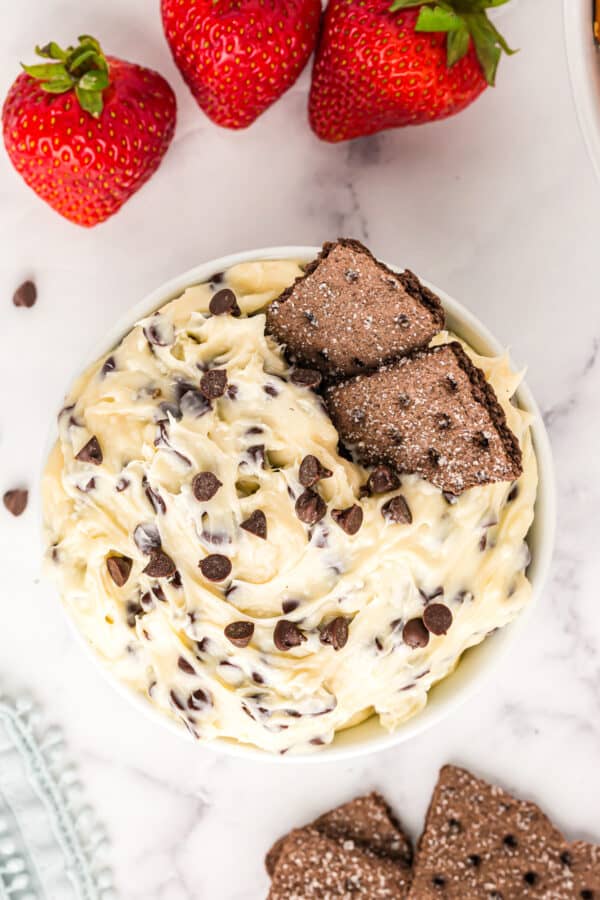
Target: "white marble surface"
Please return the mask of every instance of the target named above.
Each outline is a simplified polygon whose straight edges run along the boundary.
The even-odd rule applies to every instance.
[[[313,244],[342,233],[365,239],[379,255],[407,264],[472,308],[529,368],[529,381],[544,411],[554,447],[559,485],[559,535],[551,581],[522,639],[486,687],[454,717],[394,751],[343,764],[277,766],[236,761],[177,739],[139,717],[107,686],[72,639],[50,588],[39,581],[37,526],[34,507],[16,521],[0,508],[0,685],[30,690],[65,728],[93,800],[110,829],[120,896],[126,900],[259,900],[267,892],[261,859],[271,840],[290,827],[362,790],[381,788],[414,834],[418,833],[438,767],[447,760],[463,763],[544,804],[569,835],[600,838],[600,639],[598,538],[600,517],[599,393],[600,389],[600,308],[597,285],[600,191],[579,134],[568,82],[562,34],[561,0],[518,0],[503,12],[502,26],[521,53],[502,64],[498,87],[455,121],[336,147],[319,143],[305,125],[306,77],[248,132],[236,134],[215,128],[197,111],[171,62],[162,34],[154,0],[105,0],[77,5],[69,0],[20,0],[1,9],[0,90],[3,95],[32,44],[52,37],[66,42],[83,31],[96,33],[111,52],[154,65],[171,79],[181,104],[177,137],[159,173],[114,220],[88,233],[62,221],[27,191],[0,152],[0,493],[17,482],[34,486],[58,396],[87,350],[123,310],[168,277],[204,259],[239,249],[283,243]],[[12,307],[12,290],[27,276],[36,277],[40,301],[31,311]]]

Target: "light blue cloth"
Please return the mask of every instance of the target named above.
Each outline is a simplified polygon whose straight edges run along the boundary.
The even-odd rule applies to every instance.
[[[112,875],[105,862],[107,843],[105,832],[84,800],[76,771],[65,757],[63,739],[60,729],[44,725],[35,706],[28,700],[12,700],[0,695],[0,900],[115,900]]]

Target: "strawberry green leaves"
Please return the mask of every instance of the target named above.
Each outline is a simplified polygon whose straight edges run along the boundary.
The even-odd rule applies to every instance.
[[[40,86],[46,93],[61,94],[74,90],[81,108],[97,119],[101,115],[103,108],[103,91],[110,86],[109,67],[100,45],[96,39],[88,35],[81,35],[77,46],[64,49],[53,41],[43,46],[36,46],[36,54],[53,62],[21,67],[29,76],[41,82]]]
[[[489,85],[494,85],[498,66],[503,51],[510,56],[517,51],[512,50],[488,17],[487,10],[503,5],[510,0],[440,0],[434,3],[423,3],[423,0],[395,0],[390,7],[391,12],[420,7],[420,13],[414,30],[422,32],[447,32],[447,63],[450,68],[466,55],[472,39],[480,66]]]

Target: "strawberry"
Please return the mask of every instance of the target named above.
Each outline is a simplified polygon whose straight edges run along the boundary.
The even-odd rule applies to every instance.
[[[103,54],[98,41],[88,36],[81,36],[77,46],[64,50],[54,42],[35,50],[47,62],[25,67],[10,89],[2,111],[4,143],[12,163],[30,187],[62,216],[77,224],[88,227],[98,224],[116,212],[150,177],[158,167],[173,136],[176,118],[176,99],[168,83],[157,72]]]
[[[321,139],[333,142],[343,141],[394,127],[421,124],[453,115],[472,103],[488,86],[494,84],[497,66],[502,52],[513,52],[488,18],[486,10],[503,4],[508,0],[438,0],[434,4],[419,0],[367,0],[329,0],[314,66],[309,105],[310,126]]]
[[[234,129],[247,127],[286,91],[293,85],[305,66],[315,46],[321,15],[321,0],[162,0],[163,25],[174,59],[198,104],[216,124]]]

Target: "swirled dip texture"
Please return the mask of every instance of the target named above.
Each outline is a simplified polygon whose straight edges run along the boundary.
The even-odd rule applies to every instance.
[[[473,488],[454,499],[415,475],[403,476],[401,485],[381,494],[360,492],[370,473],[338,454],[338,436],[317,394],[296,382],[275,342],[265,336],[265,307],[301,273],[294,261],[270,261],[237,265],[211,283],[195,286],[136,325],[112,352],[95,363],[76,382],[59,417],[59,437],[48,462],[43,485],[48,560],[71,618],[114,675],[201,739],[226,738],[275,752],[315,750],[332,740],[335,732],[375,713],[389,730],[424,708],[429,688],[454,669],[463,651],[513,619],[529,600],[527,533],[532,519],[538,477],[527,415],[509,402],[519,382],[505,358],[485,359],[464,348],[491,382],[523,453],[523,475],[517,480]],[[425,646],[422,627],[404,627],[431,606]],[[332,474],[307,487],[319,471],[309,456]],[[357,505],[361,512],[338,513]]]

